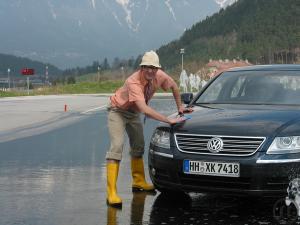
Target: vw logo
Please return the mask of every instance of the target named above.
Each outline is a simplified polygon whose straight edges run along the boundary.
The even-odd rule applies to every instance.
[[[214,153],[218,153],[223,147],[223,142],[221,138],[215,137],[211,139],[210,139],[207,144],[207,148],[210,152]]]

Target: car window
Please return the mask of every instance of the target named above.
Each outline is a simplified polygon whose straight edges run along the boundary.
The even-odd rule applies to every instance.
[[[210,84],[207,88],[199,97],[195,103],[212,103],[225,104],[227,103],[234,104],[295,104],[300,105],[300,71],[241,71],[239,72],[226,72],[222,74]]]

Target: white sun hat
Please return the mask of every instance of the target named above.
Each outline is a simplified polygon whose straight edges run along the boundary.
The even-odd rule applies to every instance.
[[[141,61],[140,66],[153,66],[157,68],[161,68],[161,66],[159,62],[159,58],[155,51],[151,50],[151,51],[145,53],[143,57],[142,58],[142,63]]]

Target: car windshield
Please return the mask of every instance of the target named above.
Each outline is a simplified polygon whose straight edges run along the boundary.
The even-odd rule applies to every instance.
[[[300,71],[233,71],[229,72],[225,72],[215,79],[198,98],[195,103],[198,104],[268,104],[282,105],[286,104],[295,105],[300,105]]]

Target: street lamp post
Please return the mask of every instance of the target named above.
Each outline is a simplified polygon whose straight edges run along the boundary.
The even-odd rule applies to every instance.
[[[98,81],[100,84],[101,79],[100,74],[100,69],[101,69],[99,65],[97,69],[98,69]]]
[[[124,68],[125,67],[121,66],[122,76],[123,82],[125,79],[125,77]]]
[[[183,70],[183,54],[185,53],[185,49],[183,48],[181,48],[180,51],[180,53],[182,57],[182,72]]]
[[[10,70],[11,72],[10,68],[7,69],[8,77],[8,87],[10,91]]]
[[[48,67],[46,64],[45,71],[45,84],[49,83],[48,82]]]

